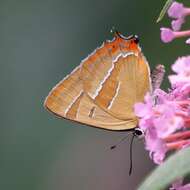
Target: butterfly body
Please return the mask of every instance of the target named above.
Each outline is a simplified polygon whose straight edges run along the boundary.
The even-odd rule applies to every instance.
[[[151,90],[151,84],[149,67],[147,62],[141,51],[137,41],[137,38],[133,36],[126,38],[119,34],[116,34],[115,38],[111,41],[104,42],[101,47],[97,48],[94,52],[81,62],[81,64],[59,83],[53,88],[47,97],[44,104],[46,108],[55,114],[61,117],[91,126],[109,130],[128,130],[133,129],[137,126],[138,120],[134,113],[134,104],[143,100],[146,93]]]

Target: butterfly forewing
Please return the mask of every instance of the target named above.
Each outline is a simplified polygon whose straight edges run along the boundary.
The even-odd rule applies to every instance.
[[[81,97],[83,92],[82,83],[80,77],[80,67],[77,67],[72,73],[66,77],[55,86],[50,92],[48,96],[45,101],[44,105],[51,111],[57,115],[61,117],[63,117],[67,118],[67,117],[71,118],[74,116],[71,116],[71,108],[73,108],[78,102]],[[73,111],[77,109],[75,107]]]
[[[149,91],[151,82],[150,81],[149,67],[146,60],[142,54],[139,47],[131,40],[127,41],[119,38],[119,41],[116,37],[115,41],[109,43],[109,47],[107,44],[103,47],[97,50],[96,53],[89,57],[89,59],[84,62],[81,68],[81,78],[83,79],[84,87],[84,91],[93,99],[94,103],[104,110],[108,113],[119,119],[125,120],[134,119],[136,118],[134,114],[133,108],[135,103],[142,101],[147,91]],[[103,61],[100,61],[100,57],[104,57]],[[113,50],[112,52],[111,46]]]
[[[96,49],[93,53],[84,60],[82,62],[79,67],[78,67],[53,88],[44,102],[46,108],[58,116],[95,127],[111,130],[121,130],[132,129],[136,127],[138,122],[133,109],[135,103],[143,100],[144,96],[150,89],[150,84],[149,67],[138,45],[136,44],[134,39],[124,39],[118,35],[112,41],[103,43],[101,47]]]
[[[105,80],[106,80],[110,73],[113,69],[113,64],[114,60],[117,60],[118,56],[132,53],[137,53],[140,51],[137,45],[131,45],[129,40],[125,40],[117,36],[111,41],[107,41],[103,43],[101,47],[97,48],[94,53],[90,54],[86,59],[82,61],[81,74],[82,72],[81,77],[83,78],[84,86],[84,90],[93,98],[96,96]]]

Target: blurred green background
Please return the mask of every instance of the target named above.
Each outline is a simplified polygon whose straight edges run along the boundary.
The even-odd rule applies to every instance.
[[[0,0],[0,74],[1,102],[0,111],[1,115],[0,138],[0,190],[7,190],[97,190],[133,190],[154,167],[146,152],[142,141],[136,140],[133,149],[134,154],[133,160],[134,164],[132,177],[128,177],[129,161],[129,139],[114,151],[109,150],[110,146],[126,135],[126,132],[109,132],[58,119],[43,108],[43,102],[50,89],[76,66],[94,49],[107,39],[113,39],[109,31],[114,25],[123,35],[137,34],[140,38],[140,44],[152,68],[156,64],[163,64],[168,65],[167,72],[169,72],[170,66],[179,55],[186,55],[189,50],[184,44],[184,40],[178,40],[170,44],[163,44],[160,40],[160,24],[155,23],[157,17],[165,1],[161,0],[154,1],[126,0],[74,0]],[[168,26],[170,21],[166,18],[161,23],[161,25]],[[163,87],[167,88],[167,79]]]

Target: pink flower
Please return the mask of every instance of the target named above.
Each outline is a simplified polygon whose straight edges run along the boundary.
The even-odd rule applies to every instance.
[[[178,85],[176,88],[172,89],[167,93],[160,89],[155,90],[153,94],[147,94],[143,103],[139,103],[135,104],[135,113],[139,118],[139,128],[144,131],[145,135],[145,147],[149,152],[151,159],[157,164],[161,164],[163,161],[167,152],[173,150],[181,149],[185,147],[190,146],[190,99],[189,100],[190,92],[190,79],[189,82],[185,84]],[[184,71],[183,67],[176,62],[172,68],[175,71],[180,73]]]
[[[190,8],[186,7],[181,3],[175,2],[174,1],[168,10],[168,15],[170,18],[179,19],[184,18],[188,15],[190,15]]]
[[[180,30],[182,25],[185,21],[185,17],[189,14],[189,9],[184,7],[185,6],[181,3],[175,2],[174,1],[168,10],[168,16],[175,19],[176,20],[174,20],[171,22],[172,28],[175,32],[176,31]]]
[[[139,123],[139,127],[144,130],[145,136],[145,142],[146,148],[149,152],[150,156],[155,163],[160,164],[162,163],[165,157],[167,152],[182,149],[190,146],[190,56],[185,56],[178,59],[172,66],[172,70],[176,73],[168,76],[172,88],[167,92],[162,91],[161,89],[157,89],[152,95],[152,99],[155,99],[155,104],[152,104],[152,109],[150,106],[148,107],[146,100],[141,108],[141,110],[147,106],[150,111],[145,114],[140,114],[140,108],[138,111]],[[186,7],[181,3],[173,2],[168,11],[168,16],[173,19],[171,25],[172,29],[168,28],[161,28],[161,40],[165,43],[170,42],[177,38],[186,37],[190,37],[190,30],[183,31],[179,31],[184,23],[186,18],[186,16],[190,15],[190,8]],[[183,186],[183,179],[177,179],[173,184],[170,190],[190,190],[190,183]],[[186,39],[186,44],[190,44],[190,38]]]
[[[177,108],[177,107],[174,103],[168,102],[168,103],[156,106],[156,110],[159,114],[159,116],[158,117],[154,119],[154,125],[157,130],[157,134],[159,138],[164,138],[181,128],[183,127],[183,119],[175,114],[177,113],[179,108]]]
[[[185,6],[181,3],[175,2],[174,1],[168,10],[168,16],[172,18],[174,18],[174,19],[171,24],[174,31],[176,31],[180,30],[182,25],[185,21],[185,17],[188,15],[190,15],[190,9],[186,7],[183,7]]]
[[[178,31],[182,28],[181,27],[185,21],[185,19],[183,18],[178,18],[180,19],[173,20],[171,23],[172,28],[174,31]]]
[[[147,115],[151,114],[153,105],[154,103],[152,98],[150,94],[148,93],[147,93],[144,100],[146,102],[142,103],[138,103],[134,105],[136,106],[134,107],[136,115],[140,117],[145,117]]]
[[[185,56],[183,57],[178,58],[176,62],[172,65],[172,70],[177,73],[179,73],[177,74],[184,73],[182,74],[186,73],[187,68],[189,72],[190,70],[190,56]]]
[[[156,97],[156,104],[163,104],[167,102],[167,101],[171,99],[170,95],[164,91],[160,89],[156,89],[154,92],[154,96]]]
[[[190,56],[183,56],[185,57],[178,58],[178,59],[174,64],[173,66],[172,64],[172,70],[177,73],[174,75],[170,75],[169,78],[170,81],[173,87],[174,86],[181,84],[189,83],[190,79]]]
[[[171,29],[167,28],[161,28],[161,40],[166,43],[173,41],[174,38],[175,40],[175,35],[173,31]]]
[[[161,28],[161,39],[164,43],[168,43],[172,41],[176,38],[184,37],[189,36],[190,36],[190,31],[186,31],[176,32],[180,30],[182,26],[185,21],[186,16],[190,15],[190,8],[184,7],[183,3],[173,2],[171,6],[169,7],[168,12],[168,16],[174,19],[171,23],[172,29],[172,30],[168,28]],[[185,42],[188,43],[189,43],[189,41]]]
[[[154,120],[156,116],[154,108],[155,101],[154,100],[150,94],[147,94],[145,97],[145,102],[143,103],[139,103],[135,104],[135,112],[138,117],[141,117],[141,120],[139,122],[139,128],[146,132],[145,138],[146,150],[150,151],[149,152],[150,157],[154,160],[155,163],[160,164],[163,160],[167,151],[167,148],[163,140],[158,137],[156,128],[155,128],[154,124]]]
[[[146,149],[147,150],[149,151],[149,155],[152,160],[157,164],[161,164],[163,160],[165,157],[166,151],[167,153],[167,149],[166,145],[162,139],[158,138],[156,129],[152,126],[153,127],[148,128],[146,131],[145,139]]]
[[[171,29],[167,28],[162,28],[160,29],[161,31],[161,39],[164,43],[168,43],[172,41],[176,38],[187,37],[185,36],[190,36],[190,30],[182,31],[172,31]]]
[[[185,16],[185,9],[183,4],[181,3],[175,2],[174,1],[168,10],[168,15],[169,17],[177,19]]]

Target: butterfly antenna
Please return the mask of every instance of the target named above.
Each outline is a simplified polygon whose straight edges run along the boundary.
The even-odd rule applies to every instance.
[[[110,147],[110,149],[114,149],[124,141],[127,139],[128,135],[124,137],[118,142],[118,143]]]
[[[130,144],[130,163],[129,176],[131,175],[132,171],[133,163],[133,159],[132,155],[133,145],[134,137],[136,136],[135,133],[133,133]]]
[[[114,35],[115,36],[117,36],[122,37],[122,36],[118,30],[117,30],[115,26],[112,26],[111,31],[110,29],[110,33]]]
[[[110,33],[113,34],[115,34],[117,30],[116,30],[115,26],[112,26],[111,30],[110,28]]]

